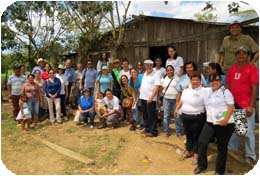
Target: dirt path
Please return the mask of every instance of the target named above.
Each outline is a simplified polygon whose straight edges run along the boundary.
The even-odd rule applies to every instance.
[[[50,125],[46,122],[42,123],[40,128],[36,130],[32,130],[25,135],[21,131],[10,118],[10,106],[4,105],[1,112],[2,118],[2,139],[2,160],[8,169],[17,174],[110,174],[147,174],[158,174],[162,175],[167,174],[175,175],[188,174],[193,174],[195,166],[191,164],[191,158],[181,161],[181,155],[184,149],[184,138],[178,138],[173,134],[168,139],[161,135],[155,138],[147,138],[138,130],[131,132],[127,129],[130,127],[126,125],[117,129],[108,128],[99,130],[95,128],[91,129],[88,127],[78,126],[72,121],[61,124]],[[94,160],[96,164],[86,165],[78,161],[63,155],[49,148],[45,145],[36,140],[31,136],[36,136],[56,144],[90,158]],[[239,162],[228,156],[226,174],[246,174],[252,167],[245,163]],[[216,151],[211,149],[208,153],[209,165],[208,170],[202,174],[214,174]],[[256,146],[258,149],[258,129],[256,130],[257,142]],[[170,124],[171,130],[174,131],[174,125]],[[214,144],[211,144],[211,148],[216,148]]]

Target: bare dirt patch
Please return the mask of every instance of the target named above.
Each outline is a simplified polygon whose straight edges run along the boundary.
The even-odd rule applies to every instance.
[[[129,131],[129,126],[125,125],[117,129],[108,128],[99,130],[97,128],[91,129],[88,127],[78,126],[72,121],[66,122],[62,124],[49,125],[46,121],[42,123],[40,128],[36,130],[32,130],[25,134],[20,129],[11,118],[11,107],[9,103],[2,105],[2,126],[2,160],[8,169],[17,174],[172,174],[193,174],[195,166],[191,164],[191,159],[180,160],[184,147],[184,138],[178,138],[173,134],[168,139],[161,135],[155,138],[146,138],[139,130],[132,132]],[[35,140],[32,136],[36,136],[78,153],[94,160],[95,162],[87,165],[57,152],[49,148],[40,142]],[[254,167],[246,163],[238,161],[229,156],[227,163],[226,174],[245,174]],[[209,165],[208,170],[202,174],[214,174],[216,154],[216,148],[215,144],[210,144],[210,149],[208,153]],[[258,128],[255,133],[257,138],[256,146],[258,150]],[[243,162],[243,155],[237,157]],[[175,125],[170,124],[172,132]]]

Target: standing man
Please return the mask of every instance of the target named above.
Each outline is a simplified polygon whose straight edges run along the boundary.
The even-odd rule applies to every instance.
[[[37,65],[39,66],[35,66],[32,71],[32,72],[30,73],[34,75],[36,70],[38,70],[42,73],[40,74],[44,73],[44,68],[46,63],[44,59],[43,58],[39,58],[37,61]]]
[[[88,60],[87,62],[87,66],[83,71],[82,78],[81,76],[80,83],[80,90],[87,88],[90,90],[90,94],[91,96],[94,95],[94,91],[95,83],[97,76],[97,71],[94,67],[93,69],[93,64],[92,60]]]
[[[156,137],[158,134],[156,118],[157,119],[156,111],[156,107],[157,95],[159,90],[160,84],[160,79],[158,73],[157,75],[155,71],[153,71],[153,61],[151,60],[145,60],[144,63],[146,72],[144,74],[141,85],[140,90],[141,108],[142,108],[144,124],[145,130],[144,130],[146,137]]]
[[[123,68],[120,72],[120,79],[122,75],[126,75],[128,78],[129,81],[131,76],[130,74],[129,63],[129,62],[127,58],[123,58],[125,59],[122,59],[122,66]]]
[[[249,35],[245,35],[241,33],[242,29],[242,28],[241,24],[237,21],[234,21],[234,22],[230,24],[230,29],[229,27],[230,35],[226,36],[224,39],[220,48],[220,54],[219,63],[224,69],[224,71],[227,71],[231,65],[235,64],[236,62],[235,53],[236,49],[240,47],[242,45],[246,46],[251,50],[253,54],[253,59],[252,57],[251,63],[255,64],[258,61],[259,57],[259,49],[256,43]]]
[[[237,63],[231,66],[228,71],[226,80],[227,86],[233,95],[234,97],[235,103],[240,108],[245,110],[247,115],[248,128],[248,132],[245,136],[245,140],[246,160],[247,162],[251,163],[256,161],[255,144],[255,137],[254,133],[255,125],[255,117],[256,99],[258,87],[259,79],[259,72],[258,68],[249,62],[250,51],[247,46],[240,46],[235,53],[236,59],[237,59]],[[234,133],[233,134],[229,142],[229,146],[228,146],[230,150],[237,151],[239,147],[239,136]]]
[[[20,93],[21,89],[27,78],[23,75],[21,75],[20,70],[20,66],[13,66],[14,74],[10,76],[9,76],[7,84],[8,92],[8,96],[11,100],[12,98],[13,112],[13,116],[14,120],[15,120],[18,114],[20,109],[19,106]]]
[[[116,59],[113,59],[114,68],[112,70],[111,74],[113,78],[114,82],[113,87],[113,95],[114,95],[119,99],[121,99],[121,94],[120,79],[120,73],[122,69],[121,67],[121,63],[120,60],[115,58]]]
[[[70,96],[71,92],[71,88],[73,90],[75,87],[76,80],[76,76],[74,68],[72,68],[72,63],[71,59],[67,59],[65,65],[66,63],[65,75],[67,79],[68,83],[69,81],[68,88],[68,96],[66,100],[66,105],[70,104],[69,99],[71,95]]]

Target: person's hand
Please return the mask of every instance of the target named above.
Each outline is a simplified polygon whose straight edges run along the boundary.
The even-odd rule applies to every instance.
[[[222,126],[226,126],[228,124],[228,120],[225,118],[222,120],[218,121],[221,127]]]
[[[178,118],[178,110],[175,110],[174,113],[174,118]]]
[[[154,101],[150,98],[147,100],[147,104],[153,103],[151,102]]]
[[[12,98],[12,94],[10,93],[8,93],[8,98],[11,99]]]
[[[251,117],[251,116],[253,112],[253,107],[252,106],[248,106],[246,109],[246,111],[247,117]]]

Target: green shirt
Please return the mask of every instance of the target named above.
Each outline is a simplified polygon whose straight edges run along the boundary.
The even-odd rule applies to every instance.
[[[258,52],[258,46],[256,43],[249,35],[239,34],[240,35],[236,38],[232,38],[230,35],[225,37],[220,48],[220,52],[223,53],[224,53],[224,70],[227,71],[231,65],[235,64],[236,62],[235,53],[236,49],[240,47],[242,45],[247,46],[254,54],[257,50]]]

